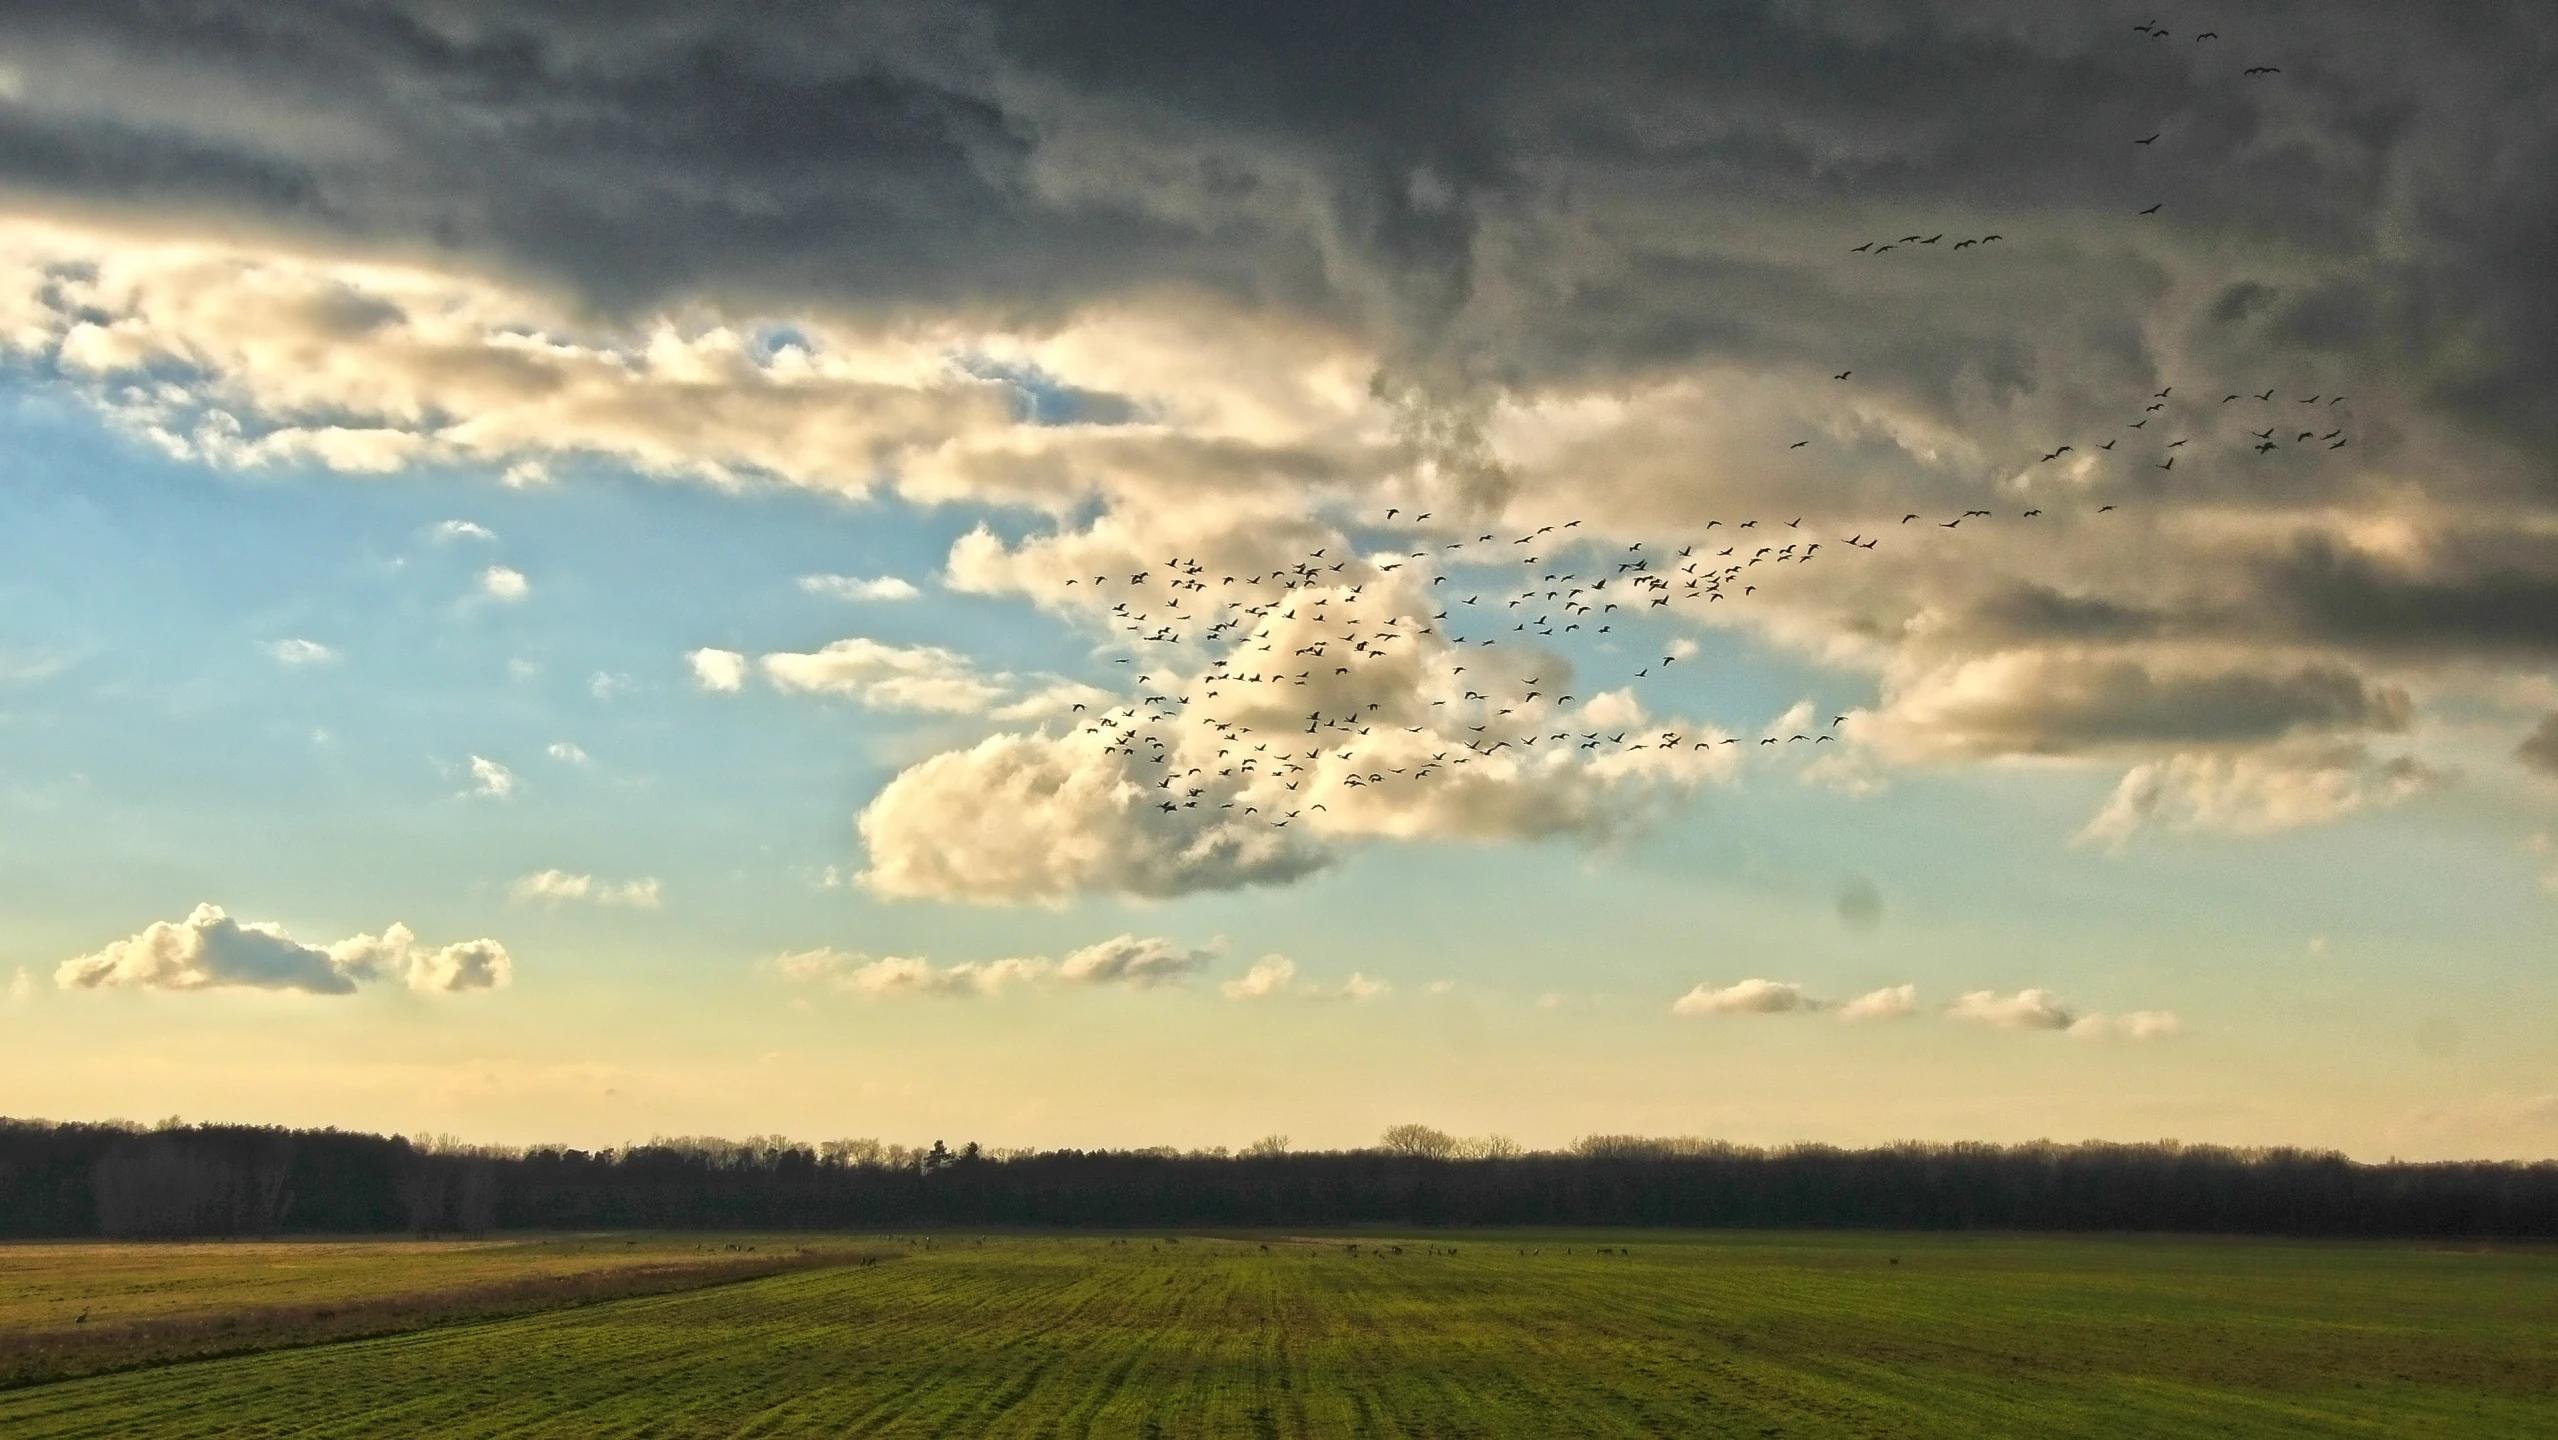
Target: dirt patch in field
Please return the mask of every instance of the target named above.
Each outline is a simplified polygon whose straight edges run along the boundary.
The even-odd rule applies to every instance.
[[[588,1272],[485,1282],[449,1289],[244,1307],[216,1312],[0,1332],[0,1389],[12,1389],[96,1374],[397,1333],[622,1299],[730,1284],[799,1271],[871,1265],[896,1257],[886,1252],[829,1250],[630,1265]]]

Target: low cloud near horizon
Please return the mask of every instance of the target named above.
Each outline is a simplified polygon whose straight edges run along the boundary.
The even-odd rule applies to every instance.
[[[294,941],[276,923],[236,921],[219,907],[206,902],[178,922],[154,922],[135,935],[63,963],[54,972],[58,988],[187,991],[226,988],[281,990],[326,995],[352,994],[361,984],[393,979],[420,993],[448,993],[504,987],[512,982],[513,960],[502,944],[487,938],[435,947],[423,946],[406,926],[395,922],[378,935],[362,934],[319,947]]]

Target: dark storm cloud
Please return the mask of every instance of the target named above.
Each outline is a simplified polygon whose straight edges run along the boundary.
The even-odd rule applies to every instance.
[[[2255,323],[2297,347],[2424,357],[2428,393],[2537,435],[2552,312],[2544,249],[2558,202],[2537,182],[2558,160],[2550,19],[2540,6],[2283,5],[2215,19],[2223,43],[2151,45],[2112,7],[1454,3],[1411,5],[465,3],[262,0],[0,6],[20,92],[0,129],[0,179],[20,190],[102,203],[213,208],[380,241],[419,242],[561,279],[608,306],[708,293],[753,303],[1056,305],[1121,287],[1184,279],[1357,320],[1404,358],[1511,383],[1727,354],[1827,361],[1854,328],[1890,334],[1914,385],[1958,355],[2033,380],[1996,337],[2021,305],[2057,321],[2069,304],[2010,287],[2006,310],[1945,305],[1933,281],[1830,274],[1831,251],[1891,228],[2004,228],[2025,246],[2109,247],[2136,207],[2165,201],[2182,233],[2334,261],[2372,255],[2383,223],[2400,226],[2395,273],[2243,277]],[[2155,284],[2126,246],[2104,287]],[[2282,63],[2282,86],[2233,83],[2247,60]]]
[[[2344,647],[2377,651],[2408,651],[2441,645],[2459,653],[2498,653],[2542,657],[2558,655],[2558,546],[2546,540],[2518,541],[2497,537],[2452,547],[2421,571],[2390,566],[2325,542],[2303,542],[2263,562],[2258,576],[2266,613],[2297,635]]]
[[[2401,733],[2412,723],[2412,702],[2403,690],[2375,685],[2349,670],[2330,665],[2173,668],[2130,656],[2021,651],[1980,662],[1972,672],[1936,678],[1905,699],[1901,713],[1915,717],[1940,752],[1984,757],[2013,754],[2084,755],[2176,748],[2263,745],[2293,737]]]
[[[2515,752],[2517,759],[2527,767],[2558,778],[2558,712],[2543,719]]]
[[[2274,3],[2225,12],[2005,0],[1347,4],[796,3],[527,0],[99,0],[76,6],[0,0],[0,185],[21,204],[286,230],[548,281],[607,313],[973,310],[1026,325],[1117,294],[1191,286],[1340,328],[1369,349],[1412,442],[1487,516],[1543,484],[1644,515],[1689,517],[1663,493],[1776,494],[1859,514],[1993,500],[2007,513],[2073,493],[2018,466],[2069,438],[2083,459],[2168,384],[2184,466],[2117,453],[2085,483],[2128,510],[2209,518],[2149,532],[2158,551],[2024,580],[2005,552],[1933,578],[1947,663],[2041,645],[2069,651],[1970,707],[1938,705],[1956,749],[2054,753],[2406,728],[2405,698],[2359,670],[2480,655],[2539,661],[2557,644],[2558,415],[2558,10],[2544,4]],[[1502,400],[1623,394],[1718,368],[1806,384],[1862,409],[1828,471],[1645,471],[1615,498],[1598,493],[1666,443],[1646,430],[1565,482],[1512,466],[1487,438]],[[2187,642],[2286,649],[2209,676],[2090,652]],[[1878,585],[1855,634],[1906,636],[1914,586]],[[2384,562],[2337,539],[2359,520],[2420,532]],[[2299,441],[2295,395],[2353,393]],[[1948,243],[1879,257],[1848,248],[1916,231]],[[2283,448],[2269,459],[2241,437],[2272,422]],[[2281,401],[2221,407],[2221,394],[2273,387]],[[2006,237],[1956,256],[1955,238]]]

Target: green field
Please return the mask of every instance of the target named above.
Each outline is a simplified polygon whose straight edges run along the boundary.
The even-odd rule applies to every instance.
[[[2558,1251],[2088,1237],[1550,1233],[1508,1236],[1254,1238],[942,1237],[874,1267],[828,1269],[547,1313],[61,1382],[0,1393],[0,1433],[8,1436],[995,1435],[1833,1436],[2558,1435]]]
[[[541,1236],[477,1241],[262,1241],[167,1244],[68,1243],[0,1245],[0,1388],[137,1366],[423,1328],[459,1320],[532,1312],[627,1295],[657,1293],[861,1256],[856,1246],[804,1237],[610,1234]]]

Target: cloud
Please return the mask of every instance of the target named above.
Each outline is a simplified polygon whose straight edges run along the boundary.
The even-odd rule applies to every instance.
[[[1953,1020],[2012,1029],[2066,1030],[2078,1019],[2055,993],[2041,988],[2026,988],[2006,997],[1989,990],[1968,992],[1947,1007],[1946,1015]]]
[[[1213,952],[1181,948],[1162,938],[1140,939],[1131,934],[1122,935],[1070,952],[1058,968],[1059,978],[1073,983],[1124,983],[1142,987],[1179,983],[1206,966]]]
[[[493,599],[503,602],[519,601],[529,594],[529,582],[521,572],[502,565],[494,565],[483,570],[480,576],[480,587],[483,593]]]
[[[1266,574],[1216,589],[1198,623],[1226,633],[1200,667],[1138,672],[1138,701],[1081,714],[1067,733],[1004,733],[921,761],[892,779],[859,821],[871,862],[864,881],[882,895],[1054,904],[1086,892],[1156,897],[1291,881],[1333,862],[1345,846],[1365,840],[1517,840],[1560,835],[1599,840],[1639,831],[1675,799],[1730,779],[1736,763],[1720,729],[1687,721],[1652,721],[1632,696],[1610,690],[1568,704],[1571,663],[1549,652],[1461,649],[1435,620],[1424,585],[1374,572],[1371,580],[1288,588]],[[857,689],[892,671],[872,648],[855,651],[842,683]],[[902,663],[918,673],[947,673],[949,664],[937,653]],[[1487,698],[1486,683],[1536,696],[1506,707]],[[1262,658],[1306,655],[1336,646],[1329,666]]]
[[[790,953],[775,961],[777,970],[788,980],[827,987],[873,999],[904,995],[995,997],[1011,988],[1053,985],[1142,988],[1180,986],[1207,964],[1212,952],[1184,948],[1162,938],[1125,934],[1071,951],[1061,963],[1042,956],[963,962],[942,966],[917,957],[872,957],[827,949]]]
[[[2012,651],[1957,661],[1895,682],[1883,712],[1865,727],[1867,736],[1901,753],[1968,756],[2088,754],[2148,746],[2267,742],[2302,733],[2399,733],[2407,728],[2412,707],[2405,691],[2377,688],[2341,667],[2314,665],[2289,670],[2124,654]]]
[[[429,531],[430,538],[438,542],[469,540],[484,542],[494,542],[497,537],[491,530],[475,522],[458,519],[452,519],[436,523]]]
[[[1261,999],[1288,993],[1293,985],[1297,967],[1293,961],[1284,956],[1270,954],[1255,962],[1241,978],[1224,983],[1220,988],[1229,999]]]
[[[21,34],[0,183],[0,347],[147,442],[194,463],[367,472],[454,465],[530,484],[598,462],[736,491],[776,484],[1006,511],[950,550],[953,588],[1019,596],[1132,647],[1089,585],[1178,553],[1242,576],[1344,544],[1389,504],[1506,533],[1586,517],[1585,538],[1666,555],[1745,515],[1826,538],[1817,560],[1759,563],[1727,604],[1670,596],[1675,626],[1723,629],[1874,680],[1884,693],[1834,745],[1866,766],[2051,761],[2141,775],[2089,835],[2110,843],[2151,823],[2248,832],[2329,821],[2406,793],[2391,760],[2306,764],[2305,750],[2421,733],[2414,702],[2558,656],[2558,510],[2542,480],[2558,450],[2558,300],[2542,247],[2557,149],[2538,11],[2509,5],[2441,26],[2363,0],[2244,21],[2219,47],[2147,47],[2013,5],[1810,6],[1744,2],[1708,41],[1675,9],[1580,24],[1539,9],[1426,4],[1350,14],[1310,46],[1269,15],[1092,17],[1054,5],[911,7],[875,24],[711,3],[672,26],[627,28],[553,7],[447,25],[285,0],[250,33],[212,33],[147,7],[72,7]],[[1699,792],[1653,753],[1615,768],[1524,766],[1435,804],[1370,792],[1330,807],[1298,875],[1365,840],[1607,835]],[[2154,224],[2126,228],[2111,158],[2156,115],[2163,84],[2181,117]],[[1853,255],[1872,214],[1925,212],[2000,246]],[[2221,57],[2278,43],[2288,75],[2246,83]],[[1115,888],[1113,866],[1081,864],[1068,888]],[[1212,887],[1243,872],[1211,862],[1183,872]],[[1602,650],[1584,684],[1625,684]]]
[[[1317,1001],[1340,1001],[1356,1004],[1365,1003],[1391,993],[1391,983],[1354,972],[1336,988],[1298,980],[1298,966],[1285,955],[1270,954],[1256,961],[1241,978],[1222,983],[1220,989],[1229,1000],[1254,1001],[1280,998]]]
[[[747,671],[746,657],[738,652],[712,648],[701,648],[688,653],[685,657],[697,685],[704,690],[716,692],[736,692],[742,688]]]
[[[504,799],[511,797],[516,783],[512,772],[505,765],[482,756],[471,755],[467,764],[473,783],[472,794],[487,798]]]
[[[929,646],[900,647],[857,636],[833,642],[810,654],[775,653],[762,656],[759,664],[768,681],[787,692],[832,694],[852,698],[875,708],[970,714],[985,710],[1003,693],[999,686],[978,675],[966,658],[948,650]]]
[[[559,741],[548,746],[546,752],[550,758],[564,763],[583,766],[589,763],[590,757],[581,747],[573,742]]]
[[[2545,717],[2515,751],[2515,758],[2527,768],[2552,777],[2558,777],[2558,712]]]
[[[2118,1015],[2091,1014],[2080,1018],[2068,1027],[2068,1033],[2075,1039],[2098,1040],[2151,1041],[2175,1038],[2183,1033],[2183,1023],[2175,1013],[2164,1011],[2137,1011]]]
[[[916,598],[920,593],[914,585],[900,577],[888,576],[869,578],[832,574],[801,576],[797,584],[801,590],[811,594],[852,601],[903,601]]]
[[[26,968],[17,967],[7,988],[7,1003],[11,1009],[21,1009],[30,1003],[35,992],[35,982]]]
[[[1099,740],[1004,734],[989,737],[969,749],[936,755],[898,774],[861,813],[858,826],[871,862],[861,878],[882,896],[1056,904],[1087,890],[1157,897],[1296,879],[1327,862],[1315,847],[1263,825],[1193,811],[1160,812],[1158,798],[1102,751]]]
[[[1799,985],[1751,977],[1719,990],[1700,983],[1671,1005],[1674,1015],[1691,1016],[1726,1014],[1778,1014],[1824,1009],[1824,1003],[1807,996]]]
[[[2143,831],[2155,828],[2240,834],[2262,834],[2330,822],[2361,810],[2392,806],[2426,790],[2437,778],[2433,771],[2411,757],[2380,759],[2358,744],[2289,746],[2243,753],[2184,753],[2136,766],[2126,773],[2105,805],[2077,835],[2078,842],[2119,849]]]
[[[1849,1022],[1905,1018],[1915,1014],[1917,1009],[1917,992],[1914,984],[1903,984],[1898,986],[1878,988],[1848,1002],[1839,1009],[1840,1019]]]
[[[277,663],[290,667],[300,667],[327,664],[338,659],[338,653],[329,646],[308,639],[289,638],[267,643],[263,648]]]
[[[202,903],[183,922],[155,922],[136,935],[59,965],[54,978],[62,989],[121,988],[159,990],[191,990],[232,987],[347,995],[366,982],[395,978],[417,992],[444,993],[504,987],[512,978],[512,958],[498,941],[482,939],[438,947],[420,946],[406,926],[394,923],[379,935],[363,934],[322,947],[294,942],[279,925],[232,920],[220,907]]]
[[[617,883],[597,881],[592,876],[548,869],[519,878],[509,891],[518,902],[589,902],[601,905],[655,910],[661,906],[661,883],[652,876]]]

